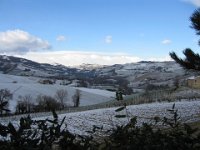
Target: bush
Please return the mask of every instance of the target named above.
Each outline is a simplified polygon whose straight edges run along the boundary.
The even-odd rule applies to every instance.
[[[19,128],[15,128],[13,124],[9,123],[6,127],[5,125],[0,125],[0,135],[5,138],[11,137],[9,138],[11,139],[7,140],[0,139],[0,149],[9,150],[22,150],[20,149],[27,150],[31,150],[29,149],[38,150],[49,150],[54,148],[59,145],[62,149],[75,149],[83,149],[85,145],[80,145],[76,140],[75,135],[71,134],[68,130],[64,129],[61,128],[64,122],[65,118],[64,117],[60,123],[59,124],[57,115],[54,111],[53,114],[54,118],[51,120],[48,119],[44,120],[39,120],[35,121],[30,118],[30,116],[23,118],[20,119],[20,124]]]
[[[119,149],[119,150],[123,149],[130,150],[134,149],[139,150],[199,150],[200,148],[200,133],[196,132],[199,130],[191,128],[189,125],[185,124],[181,124],[181,122],[179,122],[178,110],[175,109],[175,105],[173,105],[172,109],[168,110],[173,116],[172,118],[165,118],[161,119],[158,117],[154,117],[155,124],[149,124],[145,123],[140,127],[136,126],[137,121],[136,117],[132,118],[129,123],[125,126],[118,126],[115,130],[114,128],[113,132],[108,139],[104,144],[104,148],[102,149]],[[122,108],[120,111],[126,107],[120,107]],[[161,127],[159,126],[162,125]]]

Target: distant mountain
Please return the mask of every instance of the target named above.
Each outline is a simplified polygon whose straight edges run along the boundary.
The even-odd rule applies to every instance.
[[[109,66],[103,66],[91,64],[85,64],[75,67],[68,67],[58,64],[53,65],[49,64],[43,64],[32,61],[26,59],[10,56],[0,55],[0,71],[6,74],[25,76],[53,77],[64,79],[74,79],[83,80],[85,86],[87,85],[91,86],[100,87],[105,86],[109,88],[111,87],[117,88],[117,86],[115,85],[122,86],[126,85],[125,88],[128,86],[134,89],[142,88],[143,89],[149,84],[153,84],[158,86],[162,85],[167,86],[171,86],[177,78],[182,81],[187,77],[191,75],[191,73],[186,71],[180,66],[173,61],[165,62],[159,62],[143,61],[136,63],[121,64],[117,64]]]
[[[64,75],[70,73],[72,73],[77,70],[76,69],[67,67],[62,65],[57,65],[43,64],[39,63],[29,60],[22,58],[15,57],[11,56],[0,55],[0,71],[1,71],[6,74],[20,75],[29,76],[47,76],[47,77],[60,75]]]

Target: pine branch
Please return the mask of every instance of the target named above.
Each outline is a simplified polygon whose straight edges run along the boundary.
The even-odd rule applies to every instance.
[[[200,70],[200,58],[199,54],[194,53],[191,49],[188,48],[184,50],[183,53],[185,55],[185,59],[182,59],[177,56],[175,52],[170,52],[169,54],[173,60],[174,60],[184,68],[186,69],[199,70]]]
[[[196,30],[196,34],[199,35],[200,35],[200,8],[196,10],[190,18],[191,23],[192,21],[192,26],[191,27]]]

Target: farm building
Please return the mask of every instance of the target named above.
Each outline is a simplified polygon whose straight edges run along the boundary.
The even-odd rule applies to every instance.
[[[194,77],[195,76],[188,78],[187,81],[187,85],[192,88],[200,88],[200,76]]]

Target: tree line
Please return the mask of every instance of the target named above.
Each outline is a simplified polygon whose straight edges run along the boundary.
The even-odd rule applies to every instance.
[[[38,95],[35,100],[31,95],[18,96],[15,112],[15,114],[20,114],[29,113],[40,112],[56,110],[62,110],[68,107],[79,107],[80,104],[81,92],[80,90],[76,89],[72,97],[72,106],[68,104],[65,103],[68,102],[69,102],[68,95],[68,91],[64,89],[61,89],[57,90],[54,96],[54,97],[46,95]],[[7,89],[0,89],[0,116],[7,115],[10,113],[9,106],[9,100],[10,102],[13,97],[13,94]]]

